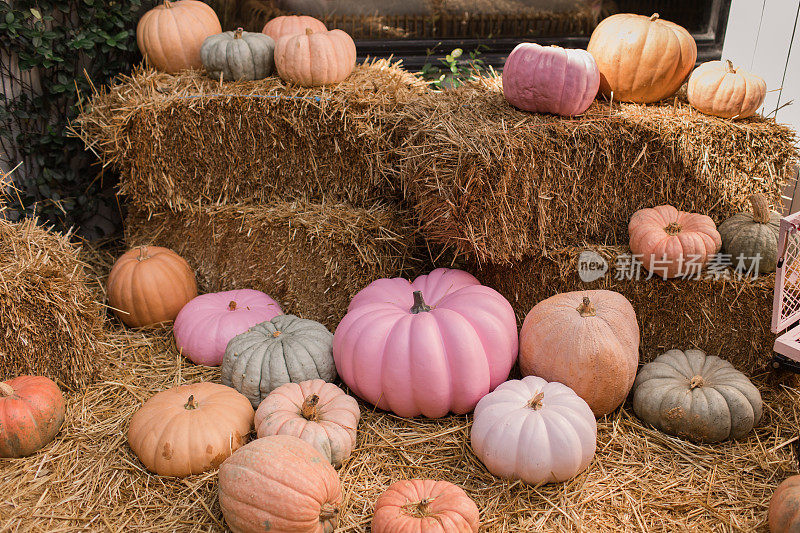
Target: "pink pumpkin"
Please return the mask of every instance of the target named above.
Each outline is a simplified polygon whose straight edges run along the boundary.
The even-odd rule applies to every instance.
[[[259,291],[247,289],[205,294],[194,298],[182,308],[175,320],[173,330],[177,348],[194,363],[207,366],[217,366],[221,364],[227,344],[233,337],[246,331],[253,326],[282,314],[279,304],[269,296]]]
[[[471,274],[458,270],[438,269],[411,282],[401,278],[376,280],[356,295],[335,334],[333,349],[337,371],[342,379],[356,395],[382,409],[389,410],[403,417],[422,415],[433,418],[445,416],[450,412],[461,414],[471,411],[482,397],[506,380],[519,352],[515,315],[508,301],[493,289],[481,285]]]
[[[556,46],[544,47],[534,43],[521,43],[510,54],[505,64],[503,72],[503,89],[506,100],[512,105],[522,110],[541,113],[549,113],[565,116],[574,116],[585,112],[597,95],[600,83],[600,74],[595,59],[587,51],[578,49],[566,49]]]

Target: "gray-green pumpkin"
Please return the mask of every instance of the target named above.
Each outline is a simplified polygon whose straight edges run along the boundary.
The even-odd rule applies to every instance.
[[[247,331],[235,337],[228,343],[221,367],[221,380],[223,384],[234,388],[248,398],[255,408],[273,390],[286,383],[320,379],[331,382],[337,377],[333,354],[333,335],[320,323],[290,315],[279,315],[271,320],[253,326]]]
[[[272,38],[261,33],[245,32],[240,28],[235,31],[230,31],[210,36],[203,42],[200,51],[201,61],[209,76],[215,79],[221,78],[226,81],[255,80],[265,78],[273,72],[275,43]]]
[[[722,238],[725,253],[730,254],[734,267],[738,266],[740,256],[743,261],[743,266],[748,270],[753,268],[754,258],[758,257],[758,270],[761,274],[776,271],[778,241],[781,215],[776,212],[770,211],[766,198],[758,193],[750,197],[753,212],[735,214],[720,225],[718,230]]]
[[[673,349],[661,355],[641,369],[633,385],[633,408],[639,418],[665,433],[707,443],[742,437],[751,431],[762,415],[762,399],[759,391],[744,374],[737,370],[728,362],[715,356],[707,356],[702,350],[690,350],[682,351]]]

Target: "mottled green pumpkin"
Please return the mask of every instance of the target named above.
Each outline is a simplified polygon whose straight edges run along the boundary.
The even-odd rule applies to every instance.
[[[741,256],[744,268],[749,269],[753,268],[754,257],[759,257],[758,264],[758,270],[761,274],[776,271],[778,240],[781,214],[770,210],[766,198],[759,193],[750,197],[753,212],[735,214],[720,225],[718,230],[722,238],[725,253],[730,254],[734,267],[738,266]]]
[[[333,355],[333,335],[320,323],[290,315],[279,315],[269,321],[264,322],[235,337],[228,343],[221,367],[221,380],[223,384],[234,388],[248,398],[255,408],[273,390],[287,383],[296,383],[316,379],[332,382],[337,376]]]
[[[759,391],[744,374],[737,370],[728,362],[716,356],[708,356],[701,350],[673,350],[661,355],[641,369],[633,385],[633,408],[638,417],[664,433],[707,443],[742,437],[748,433],[761,418],[762,410],[762,399]]]
[[[275,43],[272,38],[261,33],[245,32],[240,28],[235,31],[230,31],[210,36],[203,42],[200,51],[201,61],[209,76],[215,79],[221,78],[226,81],[251,80],[264,79],[274,71],[274,59]]]

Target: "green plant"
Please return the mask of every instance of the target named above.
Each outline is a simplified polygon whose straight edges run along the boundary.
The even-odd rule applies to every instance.
[[[479,45],[464,57],[464,51],[460,48],[456,48],[444,57],[437,58],[437,64],[430,60],[436,54],[435,48],[427,51],[428,59],[418,74],[424,80],[434,88],[439,89],[457,87],[488,70],[481,56],[488,47],[484,45]]]

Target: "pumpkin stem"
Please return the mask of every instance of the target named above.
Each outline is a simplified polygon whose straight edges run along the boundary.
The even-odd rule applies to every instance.
[[[672,236],[676,235],[680,233],[682,229],[682,226],[676,222],[673,222],[664,228],[664,230],[667,234]]]
[[[237,308],[237,304],[235,301],[231,301],[228,307],[230,311],[235,311]]]
[[[691,380],[690,385],[690,390],[692,390],[699,387],[703,387],[705,383],[703,377],[699,375],[695,375]]]
[[[310,28],[306,28],[305,33],[309,36],[313,34],[315,32]]]
[[[331,520],[337,517],[339,512],[339,508],[330,503],[326,503],[321,506],[319,518],[321,522],[326,522]]]
[[[577,309],[581,317],[585,317],[596,316],[596,310],[588,297],[583,297],[582,302]]]
[[[10,396],[14,393],[14,389],[9,384],[2,382],[0,382],[0,398]]]
[[[726,72],[729,73],[735,73],[736,71],[733,64],[731,60],[726,60]]]
[[[424,498],[417,502],[410,502],[402,507],[403,511],[412,516],[419,518],[423,518],[431,515],[430,508],[430,504],[433,502],[435,498]]]
[[[147,246],[140,246],[139,248],[139,252],[138,261],[142,261],[148,259],[149,259],[149,255],[147,253]]]
[[[414,300],[414,304],[410,310],[411,314],[418,314],[422,312],[429,312],[432,308],[424,302],[423,296],[421,291],[414,291],[413,296]]]
[[[193,395],[190,395],[187,402],[183,407],[187,410],[192,410],[197,408],[197,403],[195,400]]]
[[[539,391],[541,392],[536,393],[532,399],[528,401],[527,406],[534,410],[538,410],[542,408],[543,406],[544,391]]]
[[[243,32],[243,28],[240,27],[236,29],[234,33],[234,39],[241,39],[242,37]]]
[[[301,407],[301,413],[304,418],[310,421],[316,421],[318,418],[318,414],[317,407],[320,399],[317,394],[313,394],[307,397],[306,397]]]
[[[655,13],[650,17],[650,21],[654,21],[660,18],[660,17],[659,13]]]
[[[767,200],[762,194],[752,194],[749,198],[752,207],[753,215],[753,219],[756,223],[765,224],[769,223],[770,219],[770,212]]]

